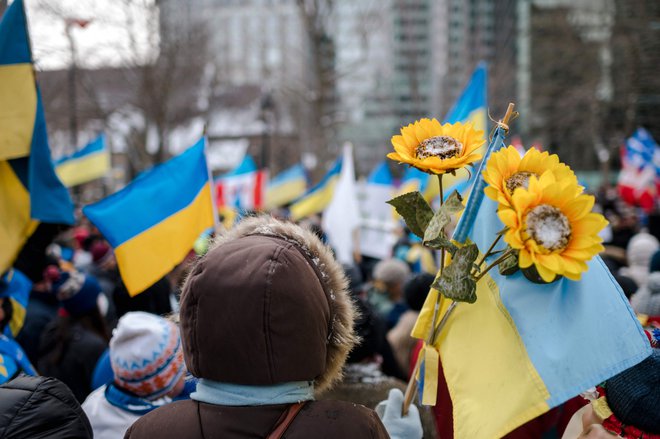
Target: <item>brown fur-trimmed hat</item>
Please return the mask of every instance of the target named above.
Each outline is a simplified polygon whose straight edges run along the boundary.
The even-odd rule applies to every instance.
[[[292,381],[314,380],[317,392],[325,390],[339,377],[348,353],[356,341],[353,329],[354,309],[347,291],[347,282],[341,267],[334,259],[330,250],[309,230],[265,216],[246,219],[217,239],[208,253],[198,260],[187,278],[183,288],[180,314],[182,339],[186,364],[194,376],[222,382],[250,385],[268,385]]]

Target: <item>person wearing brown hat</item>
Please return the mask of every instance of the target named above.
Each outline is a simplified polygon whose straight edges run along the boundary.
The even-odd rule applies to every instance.
[[[195,263],[183,286],[180,314],[181,333],[186,365],[199,382],[191,400],[176,402],[155,410],[136,421],[126,434],[125,438],[270,438],[281,437],[286,430],[286,438],[388,438],[388,433],[374,410],[348,402],[315,400],[315,395],[327,389],[339,378],[348,353],[356,341],[353,329],[354,308],[347,293],[347,283],[340,265],[333,258],[331,251],[311,232],[293,224],[266,217],[257,217],[244,220],[217,240],[209,251]],[[399,432],[409,416],[419,416],[413,406],[411,413],[403,419]]]

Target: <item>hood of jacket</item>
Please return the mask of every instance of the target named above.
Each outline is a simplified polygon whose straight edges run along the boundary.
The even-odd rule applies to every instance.
[[[0,438],[31,438],[35,439],[44,438],[93,438],[93,433],[89,421],[73,394],[66,385],[54,378],[44,377],[35,377],[22,375],[0,386]]]
[[[183,286],[180,314],[182,339],[186,363],[193,376],[221,382],[260,386],[295,381],[314,381],[317,392],[322,392],[341,376],[341,369],[356,340],[353,329],[354,309],[347,290],[348,284],[341,266],[335,260],[330,250],[312,232],[294,224],[281,221],[265,216],[246,219],[216,239],[210,250],[195,263]]]

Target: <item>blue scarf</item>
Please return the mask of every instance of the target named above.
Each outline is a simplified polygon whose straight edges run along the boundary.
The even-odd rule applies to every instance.
[[[168,398],[160,398],[155,401],[151,401],[125,392],[114,385],[114,383],[109,383],[105,390],[105,395],[106,399],[110,404],[128,412],[138,415],[143,415],[172,401]]]
[[[206,379],[199,379],[195,392],[190,395],[192,400],[216,405],[229,406],[253,406],[283,404],[290,404],[314,399],[314,383],[310,381],[289,382],[268,386],[252,386],[218,382]]]

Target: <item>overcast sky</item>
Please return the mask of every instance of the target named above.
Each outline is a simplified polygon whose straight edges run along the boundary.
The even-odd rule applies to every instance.
[[[77,51],[77,64],[86,67],[106,65],[118,66],[136,57],[143,59],[149,48],[147,25],[155,23],[153,13],[153,0],[25,0],[35,62],[39,70],[66,68],[71,63],[71,50],[65,31],[66,18],[91,20],[85,28],[72,26],[72,35]]]

